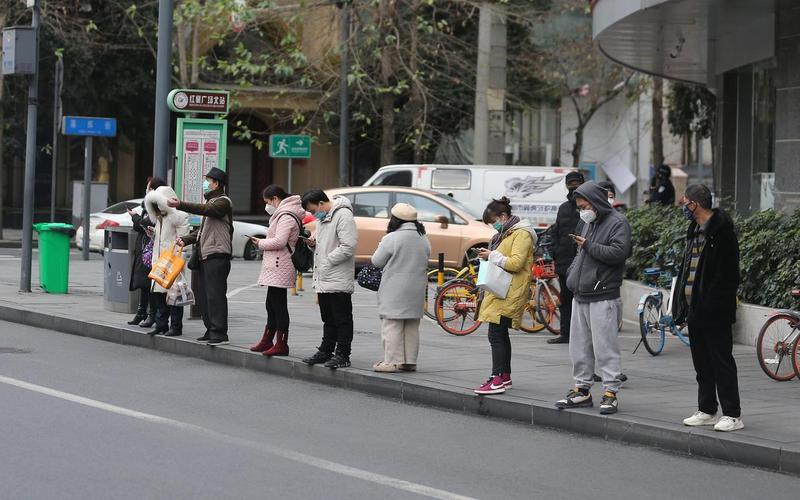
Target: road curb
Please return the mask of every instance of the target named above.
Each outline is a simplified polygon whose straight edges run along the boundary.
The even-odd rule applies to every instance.
[[[800,474],[800,446],[753,438],[734,433],[719,433],[712,430],[686,427],[677,424],[622,414],[609,417],[586,411],[562,411],[555,409],[550,401],[533,402],[510,395],[479,397],[467,389],[434,382],[404,379],[402,374],[382,374],[356,368],[331,370],[318,366],[309,366],[292,357],[267,358],[238,346],[209,347],[192,340],[159,336],[151,337],[145,333],[121,327],[28,310],[0,304],[0,320],[126,345],[136,346],[282,376],[349,389],[410,403],[430,406],[470,414],[486,416],[599,437],[607,440],[652,447],[694,456],[719,460],[792,474]]]

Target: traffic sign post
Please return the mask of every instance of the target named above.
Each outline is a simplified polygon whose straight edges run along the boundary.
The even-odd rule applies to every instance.
[[[292,189],[293,159],[309,159],[311,156],[311,138],[307,135],[288,135],[276,134],[270,136],[270,157],[274,159],[288,159],[287,184],[287,191],[291,193]]]
[[[82,216],[83,220],[82,251],[82,260],[89,260],[90,248],[90,217],[93,144],[93,137],[116,137],[117,126],[116,119],[110,118],[64,116],[62,127],[62,134],[69,136],[81,136],[85,138],[84,181]]]

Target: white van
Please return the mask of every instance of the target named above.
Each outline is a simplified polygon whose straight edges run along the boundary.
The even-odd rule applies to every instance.
[[[541,229],[555,223],[558,208],[566,199],[567,193],[565,175],[576,169],[565,167],[510,166],[489,165],[485,166],[461,165],[411,165],[393,165],[381,167],[363,186],[403,186],[436,191],[450,196],[472,208],[474,212],[481,213],[486,205],[492,200],[505,196],[510,199],[514,215],[528,219]]]

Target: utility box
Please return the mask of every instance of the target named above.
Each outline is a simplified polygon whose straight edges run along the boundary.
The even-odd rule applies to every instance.
[[[2,57],[2,75],[31,75],[35,73],[36,67],[36,33],[34,28],[30,27],[11,27],[3,30]]]
[[[136,236],[135,231],[129,227],[112,227],[105,229],[104,238],[104,308],[109,311],[132,314],[137,311],[140,294],[138,290],[130,291],[130,283]]]

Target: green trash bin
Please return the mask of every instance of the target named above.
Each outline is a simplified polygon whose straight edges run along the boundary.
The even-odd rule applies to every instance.
[[[38,223],[33,226],[39,235],[39,245],[40,285],[47,293],[67,294],[68,288],[70,242],[75,233],[73,225],[62,223]]]

